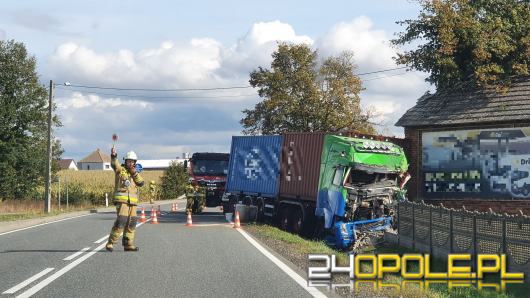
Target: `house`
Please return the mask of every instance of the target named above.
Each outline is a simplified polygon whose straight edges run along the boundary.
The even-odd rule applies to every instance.
[[[78,169],[77,165],[74,160],[75,159],[60,159],[58,162],[59,168],[62,170],[73,170],[77,171]]]
[[[530,214],[530,77],[519,77],[507,91],[500,92],[487,88],[460,87],[425,95],[418,99],[417,103],[400,118],[396,125],[404,127],[406,137],[410,142],[407,154],[410,162],[409,172],[413,176],[408,186],[409,198],[456,208],[464,207],[469,210],[492,211]]]
[[[103,153],[99,148],[78,162],[78,166],[80,170],[111,170],[111,164],[110,166],[111,158],[110,156],[104,153]]]
[[[184,163],[184,159],[161,159],[159,160],[138,160],[137,163],[141,165],[143,170],[148,170],[146,171],[153,170],[163,170],[167,169],[172,162],[176,162],[180,164]]]

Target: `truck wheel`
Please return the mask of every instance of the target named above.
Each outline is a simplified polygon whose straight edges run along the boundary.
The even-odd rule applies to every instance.
[[[257,222],[263,222],[264,220],[264,205],[263,200],[258,200],[256,205],[257,207]]]
[[[295,209],[292,220],[293,225],[293,232],[297,234],[302,235],[304,226],[303,218],[303,214],[301,209],[299,208],[295,208]]]
[[[285,206],[282,206],[281,212],[280,215],[280,220],[279,224],[281,229],[285,231],[287,231],[289,228],[289,221],[290,223],[289,216],[289,208]]]

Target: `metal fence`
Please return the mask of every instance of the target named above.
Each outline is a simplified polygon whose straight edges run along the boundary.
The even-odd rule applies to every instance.
[[[526,276],[530,275],[530,217],[522,215],[503,215],[491,212],[487,213],[450,209],[440,206],[434,206],[428,205],[423,202],[419,203],[405,201],[398,204],[398,244],[436,256],[446,258],[448,254],[454,253],[485,254],[506,254],[509,271],[515,272],[524,272]]]

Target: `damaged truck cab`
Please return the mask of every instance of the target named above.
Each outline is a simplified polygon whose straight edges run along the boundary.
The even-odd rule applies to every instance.
[[[330,135],[326,135],[323,147],[319,188],[315,215],[324,219],[324,228],[334,230],[336,245],[340,247],[348,247],[355,238],[355,232],[365,225],[370,225],[370,230],[387,228],[393,222],[394,208],[402,192],[402,181],[405,177],[408,165],[403,149],[396,145],[386,142]]]

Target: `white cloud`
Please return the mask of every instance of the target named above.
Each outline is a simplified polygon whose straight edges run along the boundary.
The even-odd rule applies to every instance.
[[[232,45],[224,45],[212,38],[194,38],[186,42],[163,41],[158,46],[136,51],[125,49],[113,52],[102,53],[82,44],[70,42],[59,45],[48,61],[47,70],[57,79],[87,85],[114,86],[136,88],[192,88],[248,85],[248,73],[260,66],[269,67],[278,41],[305,43],[318,50],[321,56],[335,55],[345,50],[352,50],[360,73],[397,67],[392,59],[396,52],[389,44],[390,37],[385,31],[377,29],[368,17],[360,17],[352,21],[337,24],[324,35],[314,39],[308,36],[297,33],[291,25],[277,21],[254,23],[250,30]],[[120,148],[134,149],[147,158],[172,158],[181,152],[206,151],[228,151],[231,136],[240,134],[239,120],[242,116],[241,109],[253,107],[256,102],[255,90],[217,90],[208,92],[158,93],[149,95],[191,97],[186,99],[172,99],[155,101],[151,99],[133,100],[123,96],[106,96],[75,92],[63,94],[58,98],[59,112],[66,126],[59,130],[59,135],[64,137],[64,144],[67,152],[80,157],[97,147],[104,148],[110,144],[108,135],[115,132],[124,137]],[[396,135],[402,135],[402,130],[392,125],[429,87],[423,80],[426,74],[413,72],[403,75],[404,70],[391,72],[363,76],[365,91],[361,92],[362,104],[376,111],[379,116],[375,120],[386,124],[386,130]],[[228,96],[224,98],[197,99],[197,96],[211,97]],[[115,90],[111,93],[123,93]]]
[[[68,97],[62,97],[56,99],[57,105],[59,109],[83,109],[87,108],[92,109],[98,109],[98,110],[107,108],[128,107],[147,109],[152,109],[152,104],[147,102],[135,100],[124,100],[120,98],[104,98],[97,95],[92,94],[84,95],[78,92],[74,92]],[[70,121],[70,117],[66,119]]]
[[[389,43],[389,38],[385,31],[373,28],[374,24],[368,17],[362,16],[350,22],[342,22],[336,25],[322,37],[317,40],[316,45],[323,55],[327,56],[336,54],[346,50],[354,51],[356,62],[363,71],[371,71],[395,67],[395,63],[392,59],[395,53]]]
[[[342,22],[334,26],[323,36],[316,40],[315,46],[323,56],[336,55],[344,51],[353,51],[355,61],[358,66],[358,72],[362,73],[401,67],[400,65],[396,65],[392,57],[396,56],[397,52],[388,41],[392,38],[383,30],[376,29],[372,21],[368,17],[362,16],[348,22]],[[376,121],[383,123],[387,127],[379,127],[380,131],[386,128],[396,135],[402,134],[402,129],[392,126],[406,110],[414,105],[417,99],[430,87],[424,80],[427,74],[418,72],[408,72],[404,69],[391,71],[361,76],[365,90],[361,93],[362,104],[376,111],[379,115]]]

